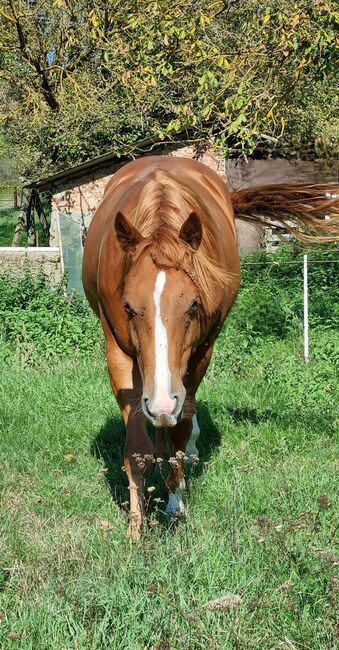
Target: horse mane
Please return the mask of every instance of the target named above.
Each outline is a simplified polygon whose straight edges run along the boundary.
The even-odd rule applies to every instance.
[[[130,219],[131,223],[139,230],[144,239],[134,253],[126,253],[123,260],[123,278],[133,264],[141,261],[145,256],[149,255],[156,266],[163,269],[170,268],[181,269],[190,277],[198,289],[201,302],[206,315],[210,316],[218,306],[216,302],[216,288],[227,290],[232,286],[232,274],[226,272],[221,266],[218,256],[218,245],[214,218],[201,199],[186,184],[179,180],[163,169],[158,169],[155,174],[155,178],[148,181],[143,188],[140,194],[138,203]],[[198,249],[194,250],[178,236],[182,225],[192,212],[196,213],[202,223],[203,235],[202,241]]]

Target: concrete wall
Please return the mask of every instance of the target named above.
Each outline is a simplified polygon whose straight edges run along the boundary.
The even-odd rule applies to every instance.
[[[41,271],[50,278],[52,284],[59,284],[62,278],[62,266],[60,258],[60,252],[58,247],[49,248],[37,247],[26,248],[22,247],[0,247],[0,274],[6,272],[12,272],[18,275],[24,272],[25,268],[29,268],[33,274],[39,274]]]
[[[268,184],[291,183],[291,184],[306,183],[319,183],[338,182],[339,178],[339,161],[332,161],[330,162],[318,160],[313,161],[278,159],[252,160],[247,161],[241,160],[229,160],[225,161],[225,173],[230,191],[236,191],[247,187],[251,187]]]
[[[248,187],[270,184],[289,183],[293,184],[308,183],[322,183],[339,182],[339,161],[314,161],[278,159],[254,160],[229,160],[225,161],[225,171],[228,187],[231,192]],[[246,253],[262,247],[272,250],[283,239],[291,240],[291,235],[278,235],[270,228],[264,229],[237,219],[236,224],[238,247],[241,252]]]

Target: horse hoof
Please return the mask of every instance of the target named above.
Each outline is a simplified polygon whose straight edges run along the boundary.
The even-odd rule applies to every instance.
[[[185,516],[185,509],[184,504],[182,499],[181,490],[177,490],[175,494],[170,492],[168,502],[166,508],[166,514],[172,517],[181,516]]]

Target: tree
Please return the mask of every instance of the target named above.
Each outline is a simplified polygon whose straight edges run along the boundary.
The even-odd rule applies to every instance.
[[[26,175],[41,175],[109,151],[119,155],[136,152],[138,140],[148,136],[163,140],[187,128],[197,139],[213,137],[227,154],[230,147],[238,148],[246,155],[265,142],[301,152],[331,154],[336,137],[334,65],[336,12],[334,0],[275,0],[239,2],[235,0],[197,0],[193,2],[161,0],[127,0],[123,3],[115,0],[0,0],[0,60],[5,99],[0,109],[0,117],[12,146],[19,146]]]

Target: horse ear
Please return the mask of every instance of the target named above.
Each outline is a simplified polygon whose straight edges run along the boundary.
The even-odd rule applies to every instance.
[[[135,228],[121,212],[118,212],[115,218],[115,229],[117,238],[121,247],[124,252],[132,252],[142,240],[143,238],[139,231]]]
[[[178,237],[191,246],[194,250],[198,249],[201,243],[203,234],[201,221],[200,220],[196,213],[192,212],[183,224]]]

